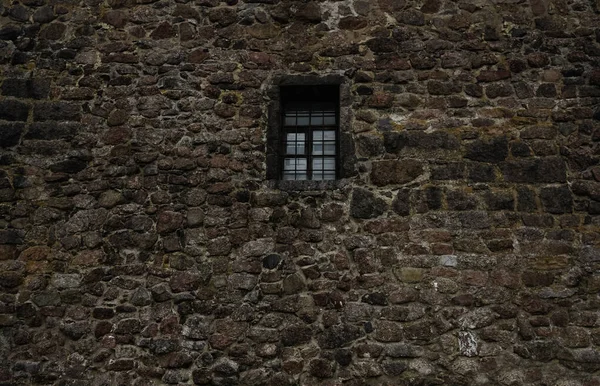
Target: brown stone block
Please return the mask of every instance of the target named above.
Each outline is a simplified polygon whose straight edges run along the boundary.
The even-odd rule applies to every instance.
[[[408,70],[411,68],[411,64],[409,60],[402,58],[395,54],[381,54],[376,57],[375,64],[377,69],[384,70]]]
[[[111,127],[105,131],[102,137],[103,142],[109,145],[116,145],[125,143],[129,141],[132,136],[132,132],[130,128],[125,126],[119,126],[117,127]]]
[[[201,20],[201,17],[198,11],[193,7],[189,5],[181,4],[177,4],[175,9],[173,13],[173,16],[178,16],[182,17],[186,19],[192,19]]]
[[[460,272],[460,278],[459,282],[471,286],[483,287],[488,281],[488,273],[483,271],[465,270]]]
[[[103,18],[104,22],[111,25],[116,28],[123,28],[127,24],[128,20],[128,15],[125,11],[119,10],[112,10],[105,13]]]
[[[387,108],[392,107],[394,100],[394,96],[395,95],[379,91],[377,91],[367,98],[366,102],[367,106],[374,108]]]
[[[477,77],[478,82],[492,82],[510,78],[511,74],[510,71],[503,69],[497,70],[482,70]]]
[[[35,246],[26,249],[20,253],[19,258],[20,260],[29,261],[36,261],[47,260],[50,254],[51,250],[49,247],[43,246]]]
[[[55,40],[59,40],[63,37],[67,27],[64,23],[56,22],[44,27],[41,31],[39,35],[41,39]]]
[[[427,86],[428,92],[432,95],[448,95],[461,92],[462,88],[461,84],[457,82],[445,82],[434,80],[427,82]]]
[[[562,269],[568,267],[570,263],[569,257],[564,255],[560,256],[539,256],[535,257],[532,263],[532,266],[537,269],[544,270],[549,270]]]
[[[519,274],[511,271],[500,269],[502,270],[493,270],[490,275],[490,283],[493,285],[505,287],[513,289],[519,288],[521,284]]]
[[[416,160],[408,159],[406,160],[387,160],[374,162],[372,166],[371,180],[375,185],[380,186],[395,184],[405,184],[419,177],[423,172],[423,162]]]
[[[544,0],[531,0],[530,3],[531,9],[534,16],[540,16],[546,13],[546,1]]]
[[[101,250],[85,250],[80,252],[72,259],[71,264],[75,265],[88,266],[90,267],[98,265],[104,258],[104,252]]]
[[[566,166],[564,160],[558,157],[543,157],[545,158],[516,160],[507,162],[500,165],[506,181],[515,182],[524,182],[528,183],[537,182],[566,182]]]
[[[16,258],[17,256],[17,251],[18,253],[16,246],[12,245],[0,245],[0,261],[3,260],[11,260]]]
[[[533,53],[528,55],[527,58],[528,65],[535,68],[547,66],[550,62],[548,57],[546,54],[537,52],[539,53]]]
[[[408,232],[409,228],[409,224],[408,220],[402,219],[392,218],[390,219],[379,219],[371,221],[365,224],[365,231],[374,234],[380,234],[386,232]]]
[[[424,270],[420,268],[406,267],[400,268],[394,268],[394,275],[402,282],[410,283],[414,283],[422,281],[424,274]]]
[[[485,86],[485,93],[488,98],[492,99],[500,97],[506,97],[511,96],[514,92],[513,88],[510,84],[506,83],[496,83]]]
[[[11,121],[26,121],[29,114],[29,105],[20,101],[11,99],[5,99],[0,102],[0,119]],[[22,130],[20,127],[17,131],[15,124],[11,126],[7,125],[2,125],[0,128],[3,131],[2,136],[6,136],[6,140],[13,136],[17,137],[16,141],[12,138],[9,140],[12,145],[16,144]],[[10,136],[3,132],[10,130],[16,132]]]
[[[308,2],[308,3],[298,6],[294,16],[299,20],[307,21],[313,23],[319,23],[322,19],[320,6],[316,3],[312,2]]]
[[[461,12],[461,13],[453,15],[450,19],[447,24],[449,28],[456,30],[464,30],[470,27],[471,25],[471,15],[465,12]]]
[[[454,253],[454,249],[452,245],[453,244],[439,243],[433,243],[431,246],[431,252],[436,255],[448,255]]]
[[[372,250],[365,249],[359,248],[354,251],[354,260],[358,268],[359,273],[364,274],[377,272],[381,269],[381,265],[379,261],[375,258]]]
[[[368,25],[368,20],[362,17],[347,16],[340,19],[338,26],[340,29],[349,30],[356,30],[364,28]]]
[[[379,341],[386,342],[398,342],[402,340],[404,336],[403,331],[401,324],[389,321],[381,320],[375,324],[374,338]]]
[[[260,40],[264,40],[273,38],[277,36],[280,32],[276,26],[272,24],[260,24],[254,23],[256,24],[246,27],[246,31],[250,36]]]

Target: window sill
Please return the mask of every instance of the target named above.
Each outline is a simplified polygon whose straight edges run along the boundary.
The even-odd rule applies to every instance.
[[[334,190],[341,189],[348,185],[348,180],[344,179],[337,180],[327,180],[323,181],[307,180],[268,180],[268,187],[272,189],[278,189],[282,191],[315,191]]]

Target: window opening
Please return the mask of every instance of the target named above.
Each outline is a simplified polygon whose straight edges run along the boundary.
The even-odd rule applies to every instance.
[[[282,128],[283,148],[281,154],[281,168],[283,180],[335,180],[338,174],[339,152],[339,86],[287,86],[282,88]]]

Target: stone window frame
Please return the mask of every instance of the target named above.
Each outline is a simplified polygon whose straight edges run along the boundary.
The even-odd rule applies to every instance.
[[[348,184],[347,179],[356,175],[356,157],[351,129],[352,112],[351,108],[352,104],[350,80],[342,75],[327,75],[323,76],[311,75],[282,75],[274,77],[273,81],[267,92],[269,100],[268,107],[268,118],[266,132],[266,178],[270,188],[285,190],[327,190],[338,189]],[[282,111],[280,90],[281,86],[326,86],[333,85],[339,86],[339,147],[337,179],[320,181],[314,180],[281,180],[280,160],[282,123],[281,117]]]

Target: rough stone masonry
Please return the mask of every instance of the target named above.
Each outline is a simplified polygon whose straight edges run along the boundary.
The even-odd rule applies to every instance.
[[[0,1],[0,385],[509,385],[600,386],[600,1],[596,0],[4,0]],[[346,161],[352,172],[333,185],[283,189],[267,179],[267,133],[276,80],[287,76],[340,77],[345,118],[341,128],[349,136]]]

